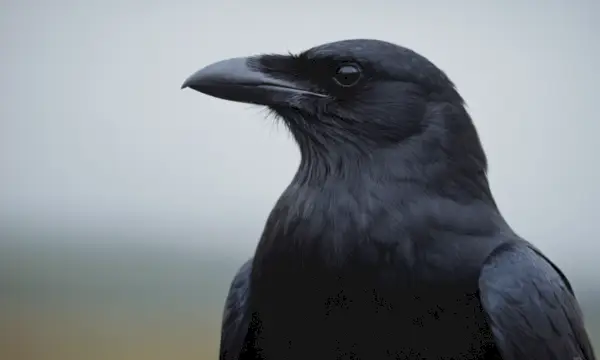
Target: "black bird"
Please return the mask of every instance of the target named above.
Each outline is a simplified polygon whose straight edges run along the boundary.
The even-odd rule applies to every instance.
[[[473,123],[456,88],[443,71],[422,56],[406,48],[378,40],[345,40],[315,47],[299,54],[254,56],[221,61],[205,67],[189,77],[182,86],[222,99],[268,106],[286,124],[301,149],[301,162],[293,179],[272,210],[253,258],[244,264],[234,278],[225,304],[220,351],[220,360],[455,359],[555,360],[595,360],[576,297],[564,273],[536,248],[516,234],[503,218],[488,186],[486,158]]]

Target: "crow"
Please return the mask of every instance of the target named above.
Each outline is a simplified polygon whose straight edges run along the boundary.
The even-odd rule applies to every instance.
[[[474,124],[455,85],[440,68],[413,50],[380,40],[356,39],[323,44],[297,54],[267,54],[223,60],[202,68],[184,81],[183,87],[226,100],[265,106],[287,125],[302,154],[297,172],[272,209],[253,257],[240,268],[232,282],[223,313],[220,349],[220,360],[332,360],[427,359],[596,360],[578,303],[567,277],[542,252],[514,232],[502,216],[493,197],[487,177],[487,161]]]

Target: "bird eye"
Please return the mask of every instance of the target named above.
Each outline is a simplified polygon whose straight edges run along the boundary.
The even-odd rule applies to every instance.
[[[345,87],[350,87],[356,85],[360,79],[362,75],[361,71],[359,67],[353,64],[344,64],[337,68],[336,74],[333,78],[336,83],[340,86]]]

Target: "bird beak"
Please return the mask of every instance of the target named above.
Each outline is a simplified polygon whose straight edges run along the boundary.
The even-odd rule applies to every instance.
[[[279,105],[290,104],[290,100],[298,96],[325,97],[325,95],[316,93],[302,87],[290,81],[279,79],[252,68],[248,65],[250,58],[233,58],[211,64],[199,70],[186,79],[181,88],[190,88],[202,93],[219,98],[232,101],[262,105]]]

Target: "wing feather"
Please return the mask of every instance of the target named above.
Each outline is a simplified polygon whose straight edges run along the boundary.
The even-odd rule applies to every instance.
[[[524,244],[511,244],[499,248],[490,255],[483,267],[479,280],[480,299],[487,316],[498,349],[504,360],[595,360],[594,352],[584,325],[583,318],[579,305],[568,281],[558,268],[542,255],[538,250]]]
[[[225,303],[223,314],[219,360],[234,360],[251,359],[249,342],[252,334],[250,325],[251,313],[248,305],[250,286],[250,275],[252,267],[252,258],[242,265],[234,277],[227,297]]]

